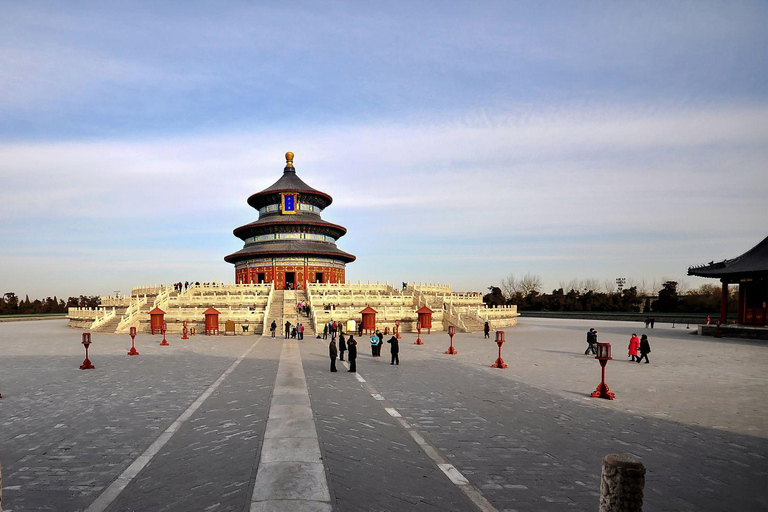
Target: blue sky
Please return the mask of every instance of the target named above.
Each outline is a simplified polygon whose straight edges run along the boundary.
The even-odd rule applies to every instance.
[[[30,296],[123,293],[134,285],[182,280],[232,281],[234,270],[221,258],[243,246],[231,230],[257,218],[245,198],[280,178],[286,151],[294,151],[299,177],[335,197],[323,218],[349,228],[338,247],[359,257],[347,268],[349,280],[442,282],[461,290],[483,290],[510,274],[538,273],[548,290],[574,279],[614,280],[619,275],[648,286],[671,277],[694,287],[709,281],[685,277],[687,266],[741,254],[768,235],[768,2],[368,2],[205,3],[195,2],[4,2],[0,8],[0,221],[0,289]]]

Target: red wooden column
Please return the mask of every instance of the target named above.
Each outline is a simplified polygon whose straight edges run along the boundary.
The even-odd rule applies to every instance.
[[[728,284],[726,280],[722,280],[721,306],[720,319],[720,324],[722,325],[726,324],[727,320],[727,315],[728,293]]]

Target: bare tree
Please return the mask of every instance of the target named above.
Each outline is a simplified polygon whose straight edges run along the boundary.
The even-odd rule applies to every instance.
[[[502,293],[506,299],[511,299],[517,290],[517,281],[514,274],[510,274],[510,275],[502,279],[500,286]]]
[[[585,292],[591,291],[595,292],[599,291],[600,287],[600,283],[598,279],[594,278],[587,278],[582,281],[582,290]]]
[[[542,282],[542,278],[538,275],[527,273],[523,277],[519,279],[517,288],[520,293],[527,295],[534,291],[540,292],[543,285]]]

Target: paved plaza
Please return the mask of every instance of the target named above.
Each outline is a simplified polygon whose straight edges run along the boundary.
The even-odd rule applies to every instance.
[[[521,318],[519,326],[507,329],[503,356],[509,367],[503,370],[489,368],[497,356],[497,345],[480,334],[456,334],[457,355],[445,355],[449,340],[445,332],[422,336],[426,345],[414,347],[415,334],[406,334],[401,342],[400,366],[391,366],[386,343],[381,358],[371,358],[367,339],[359,340],[358,375],[345,370],[330,374],[326,340],[295,341],[256,336],[169,338],[170,347],[159,346],[160,337],[141,334],[135,339],[140,356],[128,357],[129,335],[93,334],[90,354],[96,370],[79,371],[84,354],[79,331],[68,328],[65,320],[0,323],[0,458],[3,480],[2,511],[236,511],[291,510],[388,511],[539,511],[598,510],[601,460],[607,453],[622,452],[641,458],[647,468],[644,511],[768,510],[768,375],[768,346],[763,342],[701,338],[680,326],[660,325],[646,331],[639,323]],[[600,379],[600,365],[585,353],[587,328],[598,328],[600,341],[612,343],[614,360],[608,363],[606,379],[617,400],[612,401],[589,398]],[[630,363],[625,354],[631,333],[649,334],[651,364]]]

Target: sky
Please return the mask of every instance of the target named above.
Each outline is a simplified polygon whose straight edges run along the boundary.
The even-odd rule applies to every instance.
[[[660,1],[651,2],[532,1],[408,2],[87,2],[3,1],[0,10],[0,291],[34,298],[129,293],[131,286],[182,281],[233,281],[235,269],[222,258],[243,246],[231,231],[258,218],[246,199],[281,178],[285,152],[294,151],[297,176],[335,199],[322,217],[349,229],[337,246],[358,258],[346,267],[348,281],[445,283],[460,291],[484,291],[508,276],[539,275],[547,292],[577,278],[612,282],[618,277],[649,288],[671,278],[694,288],[714,281],[686,276],[688,266],[739,256],[768,235],[768,2]]]

